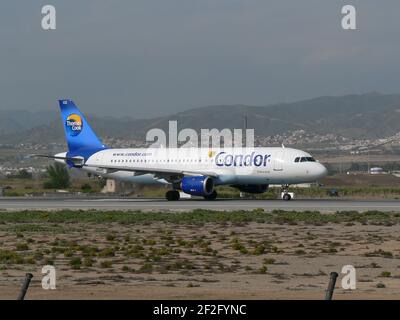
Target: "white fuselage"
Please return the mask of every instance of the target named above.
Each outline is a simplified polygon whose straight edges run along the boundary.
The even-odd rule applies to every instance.
[[[216,176],[214,180],[215,185],[268,184],[296,184],[316,181],[327,174],[327,170],[323,165],[316,161],[306,152],[290,148],[276,147],[268,148],[154,148],[132,149],[106,149],[93,154],[84,162],[91,167],[82,167],[83,170],[109,178],[143,184],[152,184],[157,183],[166,184],[171,183],[159,174],[139,174],[134,171],[118,170],[118,168],[138,168],[160,170],[180,170],[185,172],[189,175],[200,175],[209,172]],[[114,168],[113,170],[103,169],[108,166]]]

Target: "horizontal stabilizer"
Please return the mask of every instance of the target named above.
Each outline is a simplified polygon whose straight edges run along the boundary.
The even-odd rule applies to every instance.
[[[84,164],[84,158],[82,157],[76,156],[78,157],[68,157],[48,155],[32,154],[34,155],[30,155],[30,157],[37,157],[48,158],[56,160],[62,160],[66,162],[71,162],[77,167],[82,167]]]

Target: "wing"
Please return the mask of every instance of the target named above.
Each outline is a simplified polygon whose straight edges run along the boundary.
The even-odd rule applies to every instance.
[[[113,173],[119,171],[124,171],[133,172],[137,175],[149,174],[153,174],[158,177],[162,178],[182,176],[189,175],[202,175],[216,178],[219,176],[216,172],[205,170],[196,171],[186,170],[176,170],[172,169],[152,168],[134,167],[120,166],[109,166],[89,164],[84,164],[83,167],[88,167],[104,169],[106,171],[103,173]]]
[[[87,167],[103,169],[103,174],[107,174],[112,173],[119,171],[123,171],[134,172],[135,175],[153,174],[159,178],[165,178],[169,180],[175,180],[180,177],[187,175],[202,175],[211,177],[216,178],[219,176],[216,172],[205,170],[196,171],[186,170],[175,170],[171,169],[151,168],[135,167],[119,166],[111,166],[88,164],[84,164],[84,157],[66,157],[46,155],[30,155],[36,157],[41,157],[53,159],[67,160],[73,162],[75,166],[82,168],[83,167]]]

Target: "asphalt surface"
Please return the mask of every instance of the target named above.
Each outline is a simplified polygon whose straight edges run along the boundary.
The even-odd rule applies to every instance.
[[[90,209],[105,210],[136,210],[151,211],[170,210],[185,211],[200,208],[214,210],[249,210],[260,208],[269,211],[276,209],[301,211],[312,210],[327,212],[353,210],[361,212],[370,210],[389,211],[396,211],[400,212],[400,200],[345,200],[337,199],[315,200],[306,200],[300,199],[288,201],[278,200],[224,200],[206,201],[202,199],[198,199],[174,201],[167,201],[163,199],[131,199],[124,198],[120,199],[112,198],[63,198],[0,198],[0,210],[22,210],[35,209],[52,210],[69,209],[74,210],[81,209],[86,210]]]

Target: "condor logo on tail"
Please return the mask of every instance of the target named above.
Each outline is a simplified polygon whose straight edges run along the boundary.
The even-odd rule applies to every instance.
[[[66,120],[66,127],[68,132],[70,136],[75,136],[79,135],[82,131],[83,127],[82,117],[76,114],[72,114],[68,116]]]

